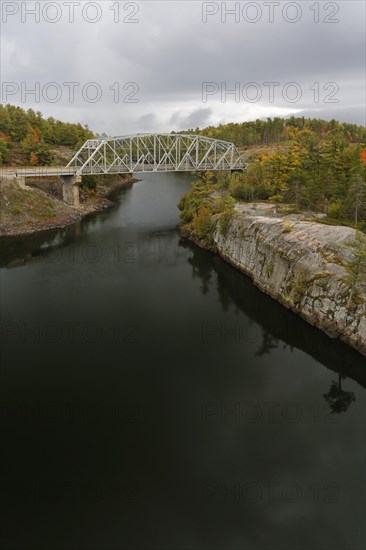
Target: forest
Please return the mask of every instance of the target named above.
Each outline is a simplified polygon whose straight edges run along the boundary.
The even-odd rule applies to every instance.
[[[210,126],[203,129],[190,129],[184,133],[198,134],[235,143],[239,147],[248,147],[256,145],[285,142],[292,138],[293,130],[303,131],[308,130],[315,135],[321,138],[330,132],[338,131],[348,143],[366,143],[366,127],[349,123],[342,123],[335,120],[327,121],[320,119],[309,119],[302,117],[292,117],[288,118],[281,118],[277,117],[240,123],[221,124],[217,126]]]
[[[51,117],[46,119],[39,113],[31,109],[25,110],[17,106],[0,104],[0,165],[13,164],[18,160],[34,166],[53,164],[52,148],[62,146],[69,147],[75,149],[94,135],[88,127],[83,125],[62,122]]]
[[[294,212],[310,211],[324,213],[326,217],[325,221],[347,224],[366,231],[366,128],[352,124],[317,119],[293,118],[287,119],[276,118],[265,121],[246,122],[239,124],[230,124],[188,131],[224,140],[233,141],[244,153],[248,162],[247,170],[242,173],[234,173],[223,180],[227,191],[235,200],[250,201],[269,201],[274,203],[276,211],[282,204],[291,205]]]

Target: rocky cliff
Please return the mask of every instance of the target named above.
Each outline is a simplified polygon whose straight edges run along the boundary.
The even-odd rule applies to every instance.
[[[366,281],[359,278],[352,294],[347,279],[348,274],[346,267],[354,256],[354,252],[350,243],[355,240],[356,231],[348,227],[330,226],[318,223],[303,221],[295,216],[282,218],[274,217],[272,213],[260,210],[260,205],[236,205],[236,211],[224,233],[217,223],[213,236],[216,250],[226,260],[253,279],[254,283],[262,290],[296,313],[334,338],[340,338],[366,356]]]

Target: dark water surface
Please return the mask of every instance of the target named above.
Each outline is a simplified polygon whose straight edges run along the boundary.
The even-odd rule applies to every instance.
[[[185,550],[364,549],[365,545],[365,401],[366,366],[364,358],[341,343],[332,341],[257,290],[248,279],[218,258],[179,238],[177,200],[189,188],[189,175],[148,175],[131,189],[117,194],[118,207],[90,218],[73,227],[36,238],[4,243],[1,257],[2,323],[1,417],[2,439],[1,493],[4,504],[1,537],[2,548],[21,550],[111,550],[128,549]]]

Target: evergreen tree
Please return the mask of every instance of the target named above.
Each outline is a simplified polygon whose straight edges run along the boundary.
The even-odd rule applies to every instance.
[[[347,307],[349,308],[354,297],[357,285],[361,282],[365,284],[366,280],[366,235],[358,231],[357,230],[355,240],[351,243],[354,253],[354,257],[348,264],[346,268],[348,273],[347,281],[350,287],[350,293]]]

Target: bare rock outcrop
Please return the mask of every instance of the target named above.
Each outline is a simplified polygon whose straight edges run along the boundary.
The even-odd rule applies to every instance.
[[[252,278],[255,284],[262,290],[296,313],[334,338],[339,338],[366,356],[366,281],[357,281],[357,292],[350,298],[351,290],[348,281],[346,267],[353,257],[354,252],[350,244],[355,240],[356,232],[350,227],[332,226],[295,219],[273,217],[267,212],[258,212],[253,206],[239,207],[224,234],[217,223],[214,235],[215,248],[222,257]]]

